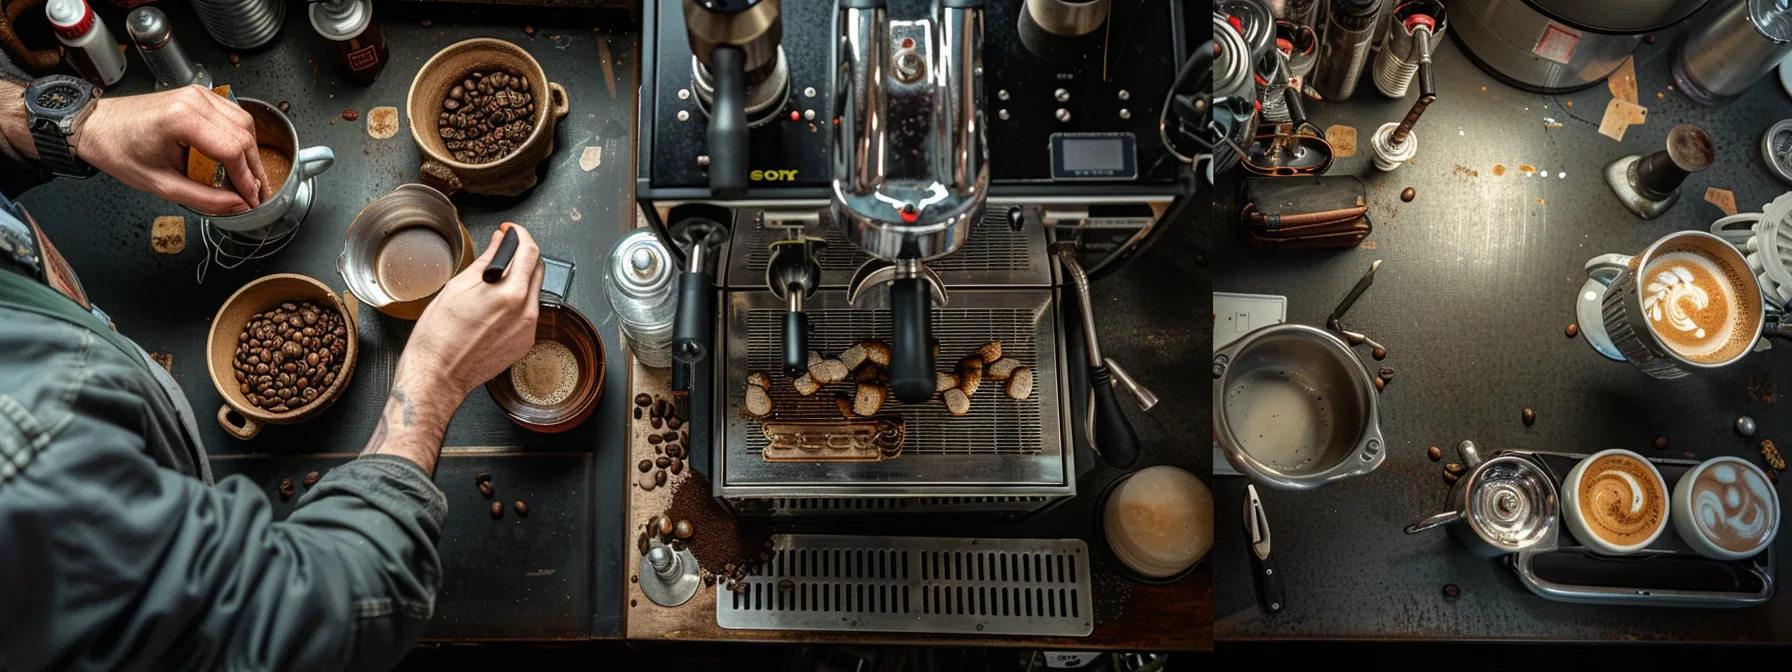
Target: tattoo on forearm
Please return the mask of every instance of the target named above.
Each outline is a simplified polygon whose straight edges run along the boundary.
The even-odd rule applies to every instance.
[[[390,398],[397,401],[400,406],[402,424],[407,427],[412,425],[415,421],[413,408],[404,390],[395,388],[391,391]]]

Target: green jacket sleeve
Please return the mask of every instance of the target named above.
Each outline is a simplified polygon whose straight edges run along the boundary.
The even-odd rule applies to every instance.
[[[437,548],[446,511],[446,498],[417,464],[394,456],[367,456],[335,469],[307,491],[289,519],[274,523],[268,495],[242,476],[211,485],[156,465],[146,454],[129,384],[107,378],[130,375],[103,345],[77,336],[34,353],[52,374],[0,383],[0,577],[0,669],[385,669],[394,665],[417,639],[429,618],[441,579]]]

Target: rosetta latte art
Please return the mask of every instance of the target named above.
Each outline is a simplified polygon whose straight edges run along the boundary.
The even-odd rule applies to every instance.
[[[1697,323],[1690,313],[1706,309],[1710,304],[1710,298],[1706,290],[1695,285],[1692,271],[1684,266],[1674,266],[1657,274],[1645,288],[1647,295],[1642,305],[1654,322],[1666,321],[1674,328],[1683,332],[1692,332],[1696,338],[1706,338],[1706,330]]]
[[[1656,533],[1664,520],[1664,494],[1647,466],[1622,456],[1608,456],[1591,465],[1581,477],[1577,502],[1582,518],[1590,530],[1606,541],[1617,546],[1631,546],[1644,542]]]
[[[1708,539],[1722,548],[1741,553],[1758,549],[1776,527],[1776,513],[1772,501],[1775,492],[1756,471],[1720,462],[1705,469],[1694,485],[1692,508],[1700,530]]]

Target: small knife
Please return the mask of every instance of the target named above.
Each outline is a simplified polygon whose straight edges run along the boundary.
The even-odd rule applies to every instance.
[[[1327,326],[1334,329],[1338,329],[1338,323],[1360,297],[1372,284],[1382,260],[1374,260],[1369,269],[1357,282],[1327,319]]]
[[[1285,606],[1281,577],[1276,571],[1270,559],[1271,549],[1271,539],[1267,519],[1255,488],[1252,484],[1247,486],[1244,516],[1250,538],[1250,547],[1253,554],[1257,586],[1262,607],[1267,614],[1279,613]]]

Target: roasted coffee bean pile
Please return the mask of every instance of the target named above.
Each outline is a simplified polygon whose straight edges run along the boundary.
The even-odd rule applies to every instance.
[[[772,558],[772,531],[763,524],[747,523],[743,526],[730,517],[711,495],[712,489],[709,479],[701,473],[693,470],[674,486],[671,506],[637,535],[637,543],[644,554],[649,534],[661,534],[660,520],[669,520],[672,524],[669,532],[660,537],[672,539],[670,545],[686,545],[698,560],[705,585],[712,585],[719,580],[731,590],[745,590],[745,584],[741,583],[750,572]],[[691,534],[681,538],[681,520]]]
[[[271,310],[252,316],[241,332],[233,366],[239,391],[251,404],[273,413],[283,413],[298,409],[314,401],[337,380],[346,348],[348,335],[344,319],[334,308],[322,307],[310,302],[286,302]]]
[[[490,163],[504,158],[520,147],[533,131],[535,107],[529,79],[510,71],[500,70],[491,73],[474,72],[447,93],[438,118],[438,134],[457,161],[474,164]]]
[[[645,437],[657,457],[650,459],[642,459],[637,464],[638,475],[636,481],[638,487],[649,491],[667,484],[670,477],[680,475],[684,470],[687,457],[688,430],[678,416],[678,407],[674,402],[641,392],[635,398],[636,407],[634,411],[636,420],[648,422],[652,431]]]

